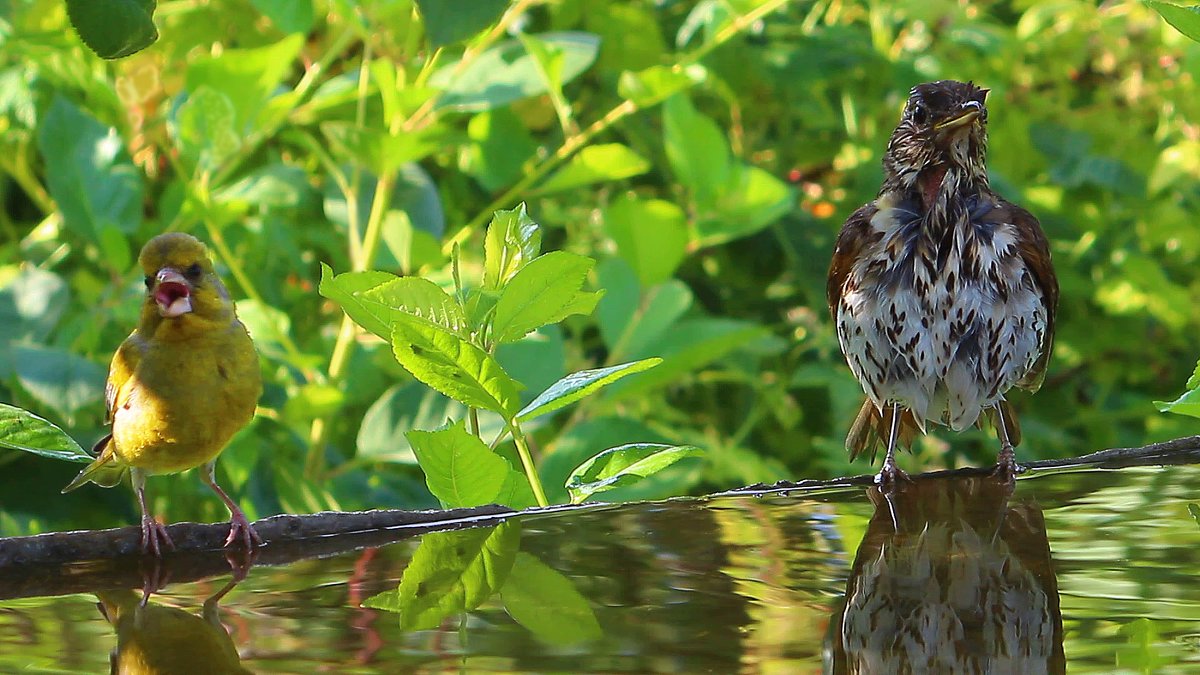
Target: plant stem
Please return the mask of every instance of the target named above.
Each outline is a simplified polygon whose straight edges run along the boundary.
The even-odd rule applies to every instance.
[[[526,475],[539,506],[546,507],[549,503],[543,489],[526,440],[514,418],[508,422],[512,433],[514,441]]]

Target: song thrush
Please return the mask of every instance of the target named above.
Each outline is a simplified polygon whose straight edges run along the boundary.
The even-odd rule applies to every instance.
[[[981,413],[989,412],[1001,443],[996,473],[1010,481],[1018,470],[1012,448],[1020,442],[1020,429],[1004,394],[1014,385],[1036,391],[1043,379],[1052,344],[1058,288],[1045,235],[1033,214],[992,192],[986,170],[986,90],[969,83],[945,80],[914,86],[883,160],[885,179],[876,199],[853,212],[839,234],[828,278],[827,297],[843,353],[867,397],[845,441],[852,459],[881,440],[886,443],[886,457],[875,482],[888,487],[906,476],[895,464],[894,452],[898,443],[910,444],[917,431],[924,433],[927,421],[944,424],[958,431],[981,421]]]

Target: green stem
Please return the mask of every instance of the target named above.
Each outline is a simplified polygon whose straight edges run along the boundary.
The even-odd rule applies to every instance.
[[[509,428],[511,429],[514,441],[526,475],[539,506],[546,507],[549,503],[543,489],[526,440],[515,420],[509,421]]]

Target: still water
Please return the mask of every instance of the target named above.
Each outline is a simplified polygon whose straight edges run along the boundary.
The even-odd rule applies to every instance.
[[[901,664],[918,664],[915,672],[1200,672],[1200,466],[1052,471],[1021,479],[1011,494],[988,478],[920,479],[889,500],[867,487],[782,490],[522,515],[489,526],[434,533],[284,564],[257,564],[236,584],[228,573],[172,583],[170,570],[156,570],[166,585],[139,608],[140,592],[104,584],[63,594],[0,599],[0,672],[106,672],[115,665],[129,672],[386,673],[411,672],[744,673],[898,672]],[[54,572],[47,589],[87,567],[78,564]]]

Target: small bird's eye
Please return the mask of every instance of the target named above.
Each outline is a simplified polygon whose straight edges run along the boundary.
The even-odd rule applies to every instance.
[[[915,103],[912,112],[912,118],[915,123],[919,125],[925,125],[928,121],[928,112],[923,104]]]
[[[202,273],[202,269],[199,263],[194,263],[189,266],[185,272],[185,276],[192,281],[199,279]]]

